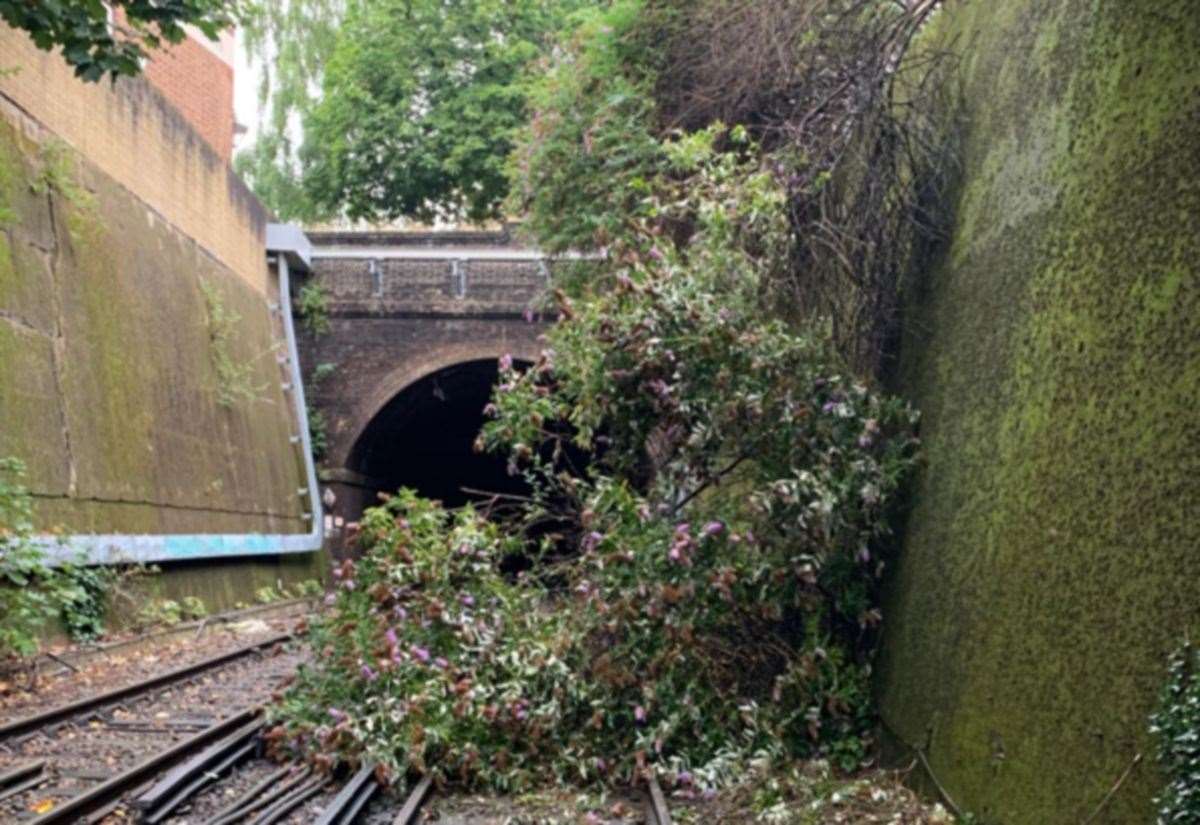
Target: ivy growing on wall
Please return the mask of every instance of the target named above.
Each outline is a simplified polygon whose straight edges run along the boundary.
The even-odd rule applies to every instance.
[[[1168,662],[1168,679],[1160,697],[1159,707],[1152,716],[1150,729],[1158,743],[1158,757],[1167,779],[1166,788],[1156,800],[1158,807],[1157,825],[1177,825],[1200,822],[1200,652],[1190,642],[1173,652]]]

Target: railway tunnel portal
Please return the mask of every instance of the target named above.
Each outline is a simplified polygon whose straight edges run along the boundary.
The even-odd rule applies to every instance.
[[[313,325],[296,298],[298,344],[310,407],[325,435],[319,471],[333,551],[340,555],[345,526],[358,520],[379,494],[407,486],[454,506],[471,497],[464,489],[513,492],[519,483],[508,477],[503,458],[476,454],[472,448],[498,371],[498,360],[508,354],[517,362],[533,362],[540,350],[539,337],[547,326],[541,313],[551,266],[538,252],[517,246],[507,232],[334,232],[313,234],[312,272],[294,293],[315,288],[324,299],[327,324]]]

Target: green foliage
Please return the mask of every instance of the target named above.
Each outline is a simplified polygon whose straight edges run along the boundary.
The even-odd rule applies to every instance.
[[[255,600],[261,604],[269,604],[284,599],[286,595],[275,588],[270,586],[264,586],[255,590]]]
[[[28,2],[24,0],[0,0],[0,18],[13,27],[27,31],[37,47],[46,51],[59,47],[63,59],[74,68],[76,76],[86,81],[99,81],[106,73],[112,77],[139,74],[144,60],[148,59],[151,50],[182,41],[186,34],[185,25],[194,26],[211,39],[216,39],[223,30],[234,24],[239,4],[234,0],[115,0],[106,4],[93,0],[56,0],[52,2]],[[120,12],[120,19],[110,23],[110,8]]]
[[[31,503],[28,491],[22,484],[25,468],[21,461],[11,458],[0,458],[0,617],[0,659],[16,656],[28,656],[38,651],[38,631],[57,610],[54,595],[55,576],[45,562],[43,552],[32,543],[33,532]]]
[[[261,390],[254,383],[255,365],[251,362],[235,358],[232,348],[237,338],[241,317],[235,311],[228,309],[218,289],[213,285],[201,280],[200,287],[205,303],[210,346],[210,355],[216,376],[216,391],[218,404],[229,409],[240,401],[254,400]]]
[[[291,586],[290,593],[296,598],[315,598],[324,595],[324,589],[320,582],[314,579],[306,579]]]
[[[302,159],[304,193],[322,210],[355,219],[379,220],[412,217],[427,221],[464,216],[476,221],[497,217],[508,188],[505,167],[513,132],[525,122],[525,95],[518,81],[522,69],[547,48],[549,39],[578,0],[385,0],[349,6],[324,73],[322,98],[305,114]]]
[[[941,149],[924,104],[937,88],[933,57],[912,77],[905,75],[906,95],[895,92],[896,65],[931,4],[882,3],[877,0],[814,0],[802,3],[764,3],[753,0],[616,0],[581,16],[574,32],[529,81],[530,121],[519,133],[509,170],[513,185],[510,212],[525,215],[525,226],[543,249],[608,249],[657,176],[671,171],[662,141],[722,124],[746,130],[757,153],[783,189],[792,236],[770,288],[775,303],[795,318],[826,319],[841,353],[862,373],[879,370],[894,336],[901,277],[937,227],[930,206],[942,181],[932,160]],[[690,226],[663,224],[664,232],[686,235]]]
[[[650,46],[643,22],[645,0],[622,0],[581,14],[564,52],[538,65],[526,87],[530,98],[531,118],[518,135],[508,171],[512,182],[511,213],[526,215],[526,227],[547,251],[602,247],[621,230],[621,223],[646,193],[651,180],[667,166],[657,130],[657,105],[652,96],[657,51]]]
[[[103,228],[98,218],[95,196],[78,181],[77,157],[71,147],[59,138],[50,138],[40,145],[39,152],[39,168],[29,187],[37,194],[57,196],[74,208],[67,213],[67,228],[72,240],[76,242],[94,237]]]
[[[332,216],[308,199],[301,185],[298,152],[297,125],[302,124],[319,96],[324,67],[337,42],[339,27],[348,7],[357,0],[253,0],[248,3],[242,23],[243,41],[249,55],[256,60],[260,73],[259,102],[261,121],[255,142],[236,156],[234,166],[264,203],[283,220],[312,223]]]
[[[309,385],[315,388],[336,372],[337,368],[337,364],[332,362],[320,362],[313,369],[309,379]]]
[[[328,422],[323,412],[314,405],[309,399],[306,406],[311,447],[314,460],[319,461],[324,457],[328,448]],[[314,366],[307,383],[308,389],[314,390],[336,371],[337,364],[329,362],[322,362]]]
[[[139,610],[136,619],[137,624],[142,627],[149,627],[162,626],[171,627],[180,623],[184,617],[184,608],[179,602],[169,599],[152,599]]]
[[[1162,692],[1157,711],[1152,715],[1150,731],[1157,738],[1159,761],[1167,777],[1167,786],[1156,800],[1158,807],[1157,825],[1175,825],[1200,821],[1200,676],[1200,652],[1192,644],[1186,644],[1171,655],[1168,664],[1168,680]]]
[[[713,130],[659,147],[669,171],[649,183],[585,296],[558,296],[560,318],[537,365],[522,374],[505,358],[479,447],[504,453],[533,491],[514,519],[492,523],[469,507],[452,513],[405,490],[362,520],[363,559],[338,565],[330,613],[311,624],[314,656],[276,710],[275,747],[303,750],[321,765],[341,759],[375,761],[395,776],[410,769],[511,791],[542,782],[629,781],[644,762],[706,787],[738,776],[747,759],[822,756],[849,770],[869,751],[872,717],[868,677],[879,613],[876,590],[898,488],[914,462],[914,412],[850,378],[830,354],[822,328],[794,331],[764,310],[761,292],[789,235],[780,190],[769,173],[743,161],[745,135]],[[520,553],[534,558],[534,573],[506,579],[499,564]],[[689,225],[686,237],[664,235],[663,223]]]
[[[327,453],[329,441],[327,419],[321,410],[308,403],[306,409],[311,450],[314,461],[320,461]]]
[[[69,584],[60,600],[59,620],[70,638],[76,641],[93,641],[105,635],[104,621],[109,604],[111,591],[121,574],[112,567],[90,566],[73,566],[63,569],[61,574],[65,583]]]
[[[180,603],[180,611],[182,616],[191,619],[203,619],[208,615],[209,611],[207,606],[200,597],[192,596],[184,596]]]
[[[330,329],[328,294],[322,284],[311,280],[300,288],[297,295],[296,308],[305,328],[315,335],[320,335],[328,333]]]

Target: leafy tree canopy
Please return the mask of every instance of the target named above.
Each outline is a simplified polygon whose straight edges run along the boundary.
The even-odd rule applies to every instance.
[[[512,148],[512,135],[526,120],[526,96],[519,79],[524,68],[543,51],[578,0],[383,0],[349,6],[324,76],[323,96],[304,118],[304,143],[300,153],[304,192],[318,207],[356,219],[392,219],[409,215],[424,220],[446,215],[481,220],[497,216],[508,187],[504,164]]]
[[[235,168],[252,187],[260,199],[282,219],[311,222],[328,217],[329,209],[321,209],[308,198],[301,184],[298,152],[304,119],[318,100],[325,66],[337,43],[341,24],[351,6],[362,0],[251,0],[242,21],[243,43],[250,57],[258,62],[260,119],[255,142],[235,157]]]
[[[185,24],[192,25],[212,39],[235,22],[239,9],[237,0],[112,0],[107,6],[99,0],[0,0],[0,18],[13,27],[26,31],[41,50],[61,47],[63,57],[81,79],[95,82],[107,74],[113,77],[138,74],[150,51],[166,44],[180,42],[185,36]]]

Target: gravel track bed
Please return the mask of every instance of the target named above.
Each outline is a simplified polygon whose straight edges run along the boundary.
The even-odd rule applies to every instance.
[[[8,721],[152,677],[288,631],[295,625],[296,617],[257,618],[231,624],[207,626],[199,636],[194,632],[179,636],[157,639],[113,653],[98,654],[88,661],[77,665],[79,672],[66,671],[40,677],[34,690],[26,690],[16,684],[17,678],[0,679],[0,723]]]
[[[2,743],[6,752],[0,752],[0,771],[41,759],[47,760],[46,783],[0,802],[0,823],[23,822],[63,801],[251,705],[269,701],[272,692],[304,658],[304,654],[280,644],[269,650],[248,656],[193,676],[189,679],[88,712],[95,718],[76,717],[58,725]]]

